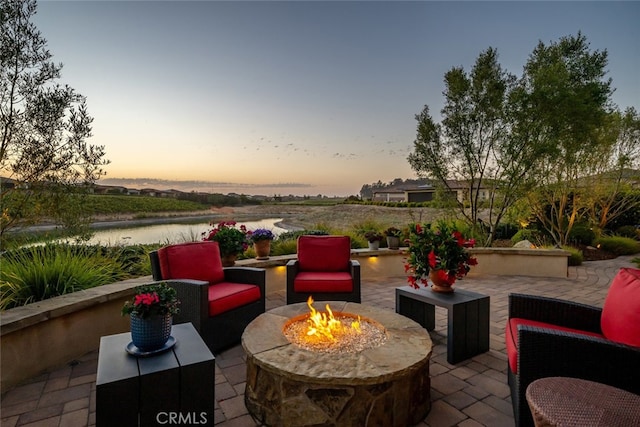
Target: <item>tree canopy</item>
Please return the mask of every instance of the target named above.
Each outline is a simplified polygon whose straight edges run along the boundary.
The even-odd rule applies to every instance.
[[[36,0],[3,0],[0,4],[0,101],[1,144],[0,149],[0,176],[5,178],[1,189],[2,203],[2,216],[0,222],[0,237],[11,227],[30,224],[45,216],[69,227],[80,225],[83,219],[82,207],[77,198],[87,186],[104,174],[102,167],[106,164],[104,147],[90,144],[92,118],[88,113],[85,98],[70,87],[57,82],[61,76],[62,64],[53,63],[46,41],[31,21],[37,10]]]
[[[517,78],[503,70],[498,61],[497,51],[492,48],[480,53],[471,71],[467,73],[460,67],[454,67],[445,74],[445,104],[441,111],[442,120],[438,122],[432,117],[428,105],[417,115],[417,133],[413,151],[408,157],[411,167],[420,175],[433,180],[448,189],[453,181],[466,183],[465,197],[457,199],[458,212],[475,228],[481,211],[489,218],[487,245],[491,243],[496,227],[507,211],[520,199],[526,198],[530,210],[557,244],[564,244],[573,225],[580,218],[591,217],[591,222],[603,227],[607,220],[635,207],[636,197],[625,197],[629,189],[622,178],[624,171],[638,164],[639,146],[638,116],[632,108],[621,114],[612,103],[612,81],[606,77],[607,51],[591,51],[586,37],[579,33],[548,44],[539,42],[529,57],[521,77]]]
[[[499,63],[497,50],[490,48],[479,55],[470,73],[466,73],[462,67],[454,67],[445,74],[445,104],[441,112],[443,119],[438,124],[430,114],[428,105],[416,117],[418,124],[414,150],[408,157],[409,163],[416,172],[434,180],[442,187],[452,192],[452,182],[463,182],[466,188],[465,196],[456,200],[459,211],[474,228],[480,221],[480,210],[487,205],[489,209],[489,232],[486,244],[491,244],[495,228],[503,216],[505,211],[517,198],[529,182],[527,178],[535,154],[523,149],[522,142],[511,133],[510,97],[516,78],[503,70]]]

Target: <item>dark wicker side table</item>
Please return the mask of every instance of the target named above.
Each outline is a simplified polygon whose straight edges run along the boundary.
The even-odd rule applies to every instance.
[[[532,413],[536,427],[559,426],[592,427],[617,426],[623,427],[640,426],[640,396],[614,387],[582,379],[562,377],[549,377],[535,380],[526,388],[526,398]]]

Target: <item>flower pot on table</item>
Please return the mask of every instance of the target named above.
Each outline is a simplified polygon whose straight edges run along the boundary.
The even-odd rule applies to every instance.
[[[146,352],[157,350],[163,347],[170,337],[172,325],[172,314],[166,314],[164,315],[153,315],[145,318],[135,315],[130,316],[131,335],[133,344],[141,351]]]
[[[450,283],[447,279],[443,278],[440,272],[442,270],[435,270],[431,269],[429,273],[429,278],[432,283],[431,290],[434,292],[445,293],[449,293],[454,292],[453,283]]]

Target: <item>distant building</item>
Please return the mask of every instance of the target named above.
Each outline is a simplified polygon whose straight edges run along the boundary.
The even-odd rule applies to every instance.
[[[372,201],[389,202],[409,202],[418,203],[431,201],[435,199],[435,195],[438,190],[434,185],[428,184],[423,184],[414,186],[398,188],[388,188],[373,191]],[[469,198],[469,188],[467,182],[462,181],[450,180],[448,182],[449,190],[445,190],[443,194],[450,194],[455,195],[456,199],[462,203]],[[481,185],[479,189],[479,201],[489,200],[491,188],[485,185]]]
[[[373,191],[372,201],[391,202],[402,202],[406,201],[406,193],[402,190],[394,190],[388,189],[386,190]]]

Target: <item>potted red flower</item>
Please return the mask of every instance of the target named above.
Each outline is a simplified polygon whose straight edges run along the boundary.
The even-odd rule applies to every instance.
[[[249,244],[249,232],[244,224],[238,227],[236,221],[222,221],[214,225],[213,221],[210,225],[214,227],[208,231],[203,233],[203,240],[215,241],[218,242],[223,266],[228,267],[233,266],[237,257],[247,249]]]
[[[444,222],[440,222],[434,227],[429,224],[411,224],[409,228],[408,251],[408,256],[405,263],[405,271],[409,274],[408,281],[416,290],[421,282],[425,287],[428,283],[427,277],[432,283],[432,290],[438,292],[453,292],[452,286],[456,280],[465,276],[470,271],[470,267],[477,264],[477,260],[468,253],[467,248],[475,247],[475,239],[468,239],[457,229],[448,225]]]

